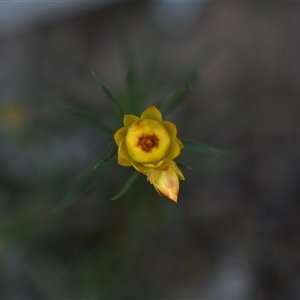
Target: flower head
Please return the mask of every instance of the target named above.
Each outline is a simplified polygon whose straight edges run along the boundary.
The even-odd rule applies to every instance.
[[[184,179],[181,172],[173,160],[179,155],[183,145],[177,137],[177,126],[171,122],[162,120],[161,112],[153,105],[144,111],[140,117],[133,115],[124,115],[124,127],[120,128],[114,135],[115,142],[118,146],[118,163],[123,166],[132,166],[138,171],[146,175],[159,193],[165,195],[176,202],[179,188],[179,182],[178,178]],[[172,191],[169,187],[172,180]],[[176,189],[173,182],[176,182]],[[169,192],[167,193],[167,188]]]

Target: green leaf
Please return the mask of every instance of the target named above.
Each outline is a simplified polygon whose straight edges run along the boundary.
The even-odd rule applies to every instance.
[[[94,166],[93,170],[95,170],[101,166],[103,164],[107,162],[115,156],[117,152],[118,148],[116,146],[105,158],[101,160]]]
[[[192,83],[194,80],[196,76],[196,72],[193,72],[185,84],[176,91],[175,92],[162,106],[160,110],[163,114],[169,111],[170,110],[183,99],[186,94],[190,91],[192,87]]]
[[[183,151],[190,151],[197,152],[203,154],[212,154],[217,156],[218,157],[222,154],[237,154],[234,150],[226,148],[220,147],[212,147],[203,143],[202,143],[195,141],[186,140],[182,140],[182,142],[184,145]]]
[[[137,77],[135,65],[132,63],[129,68],[126,74],[126,98],[127,110],[131,112],[137,113],[138,112],[139,96],[139,92],[140,86],[137,82]]]
[[[89,171],[82,175],[76,181],[69,191],[62,199],[60,203],[54,208],[53,212],[56,213],[60,213],[64,211],[66,209],[77,199],[85,193],[88,189],[92,187],[92,185],[96,183],[99,178],[102,174],[105,165],[103,163],[101,166],[96,169],[98,170],[93,171]]]
[[[131,89],[134,87],[136,78],[136,74],[135,65],[132,63],[129,67],[129,68],[126,74],[126,88],[130,90]]]
[[[103,123],[98,119],[94,117],[87,113],[76,110],[69,108],[63,108],[67,111],[79,117],[84,119],[97,127],[102,130],[110,134],[114,134],[114,132],[117,131],[113,129],[107,125]]]
[[[137,178],[139,174],[137,171],[134,171],[130,177],[128,179],[122,188],[111,200],[112,201],[113,201],[119,198],[125,194],[133,184]]]
[[[92,74],[97,83],[98,83],[104,92],[111,101],[116,111],[122,116],[124,115],[124,111],[122,107],[117,100],[116,100],[108,89],[99,77],[92,71]]]
[[[185,169],[191,170],[193,169],[182,162],[176,162],[177,166]]]

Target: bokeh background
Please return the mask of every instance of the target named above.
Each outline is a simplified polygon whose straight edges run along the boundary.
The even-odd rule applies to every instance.
[[[298,2],[207,2],[195,1],[71,2],[0,2],[0,295],[0,299],[300,299],[300,183],[300,117],[300,7]],[[114,125],[112,105],[91,75],[91,69],[102,79],[119,100],[134,95],[137,102],[148,104],[165,101],[196,70],[197,75],[191,90],[180,104],[164,117],[178,124],[179,138],[196,140],[214,146],[223,146],[236,151],[238,155],[204,155],[186,152],[179,158],[193,169],[183,170],[187,181],[182,182],[178,204],[159,196],[142,175],[126,195],[114,202],[110,201],[133,171],[116,165],[115,158],[96,173],[98,179],[83,194],[81,189],[61,210],[62,199],[88,176],[94,164],[110,150],[112,137],[66,111],[64,107],[93,108],[96,115]],[[134,90],[126,90],[126,74],[134,66]]]

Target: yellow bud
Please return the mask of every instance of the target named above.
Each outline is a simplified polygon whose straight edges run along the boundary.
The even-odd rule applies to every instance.
[[[177,166],[175,162],[172,161],[171,166],[165,171],[153,170],[149,173],[147,177],[151,184],[153,184],[158,193],[167,197],[175,202],[177,202],[178,195],[179,191],[179,179],[184,180],[183,174]]]

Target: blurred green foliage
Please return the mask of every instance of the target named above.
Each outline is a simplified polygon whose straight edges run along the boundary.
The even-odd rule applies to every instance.
[[[162,287],[159,278],[165,278],[170,271],[160,274],[156,279],[156,258],[163,263],[167,251],[179,251],[183,265],[188,258],[181,253],[180,245],[171,246],[165,244],[164,239],[173,245],[183,233],[184,222],[182,204],[175,205],[170,200],[160,198],[152,187],[135,170],[118,167],[115,159],[116,147],[111,145],[113,132],[122,124],[124,112],[138,115],[153,102],[166,114],[182,101],[191,88],[196,76],[196,72],[182,72],[179,81],[186,82],[167,98],[158,94],[166,81],[155,80],[154,54],[150,56],[145,68],[139,68],[131,62],[125,77],[125,87],[113,93],[109,89],[93,71],[93,77],[104,93],[98,98],[111,101],[116,113],[99,109],[88,104],[72,95],[65,95],[65,106],[70,106],[55,116],[44,120],[36,115],[32,118],[21,106],[14,106],[12,110],[2,112],[2,123],[6,123],[1,132],[1,151],[7,151],[2,156],[0,175],[1,206],[0,233],[0,264],[2,269],[0,285],[0,295],[7,299],[19,298],[30,299],[152,299],[161,295]],[[215,154],[216,150],[206,145],[189,142],[186,147],[197,152]],[[82,119],[88,122],[80,122],[66,111]],[[16,287],[12,289],[8,282],[13,282]],[[121,197],[125,197],[114,202],[108,201]],[[169,283],[171,288],[177,279]],[[11,267],[15,263],[15,270]]]

